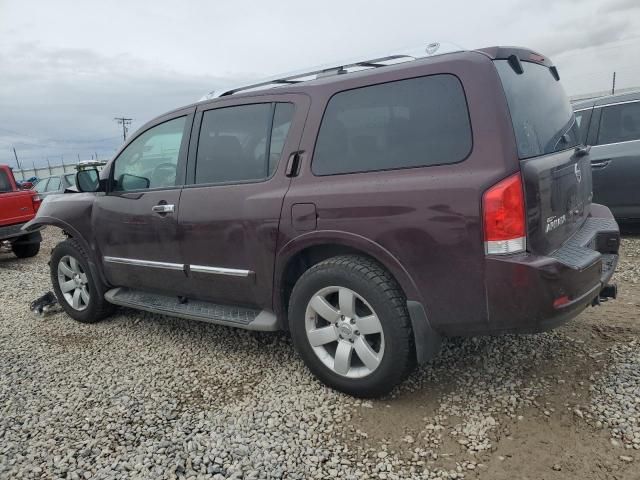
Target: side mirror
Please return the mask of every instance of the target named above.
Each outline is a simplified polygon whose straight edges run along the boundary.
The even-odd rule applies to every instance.
[[[83,192],[96,192],[99,190],[100,184],[99,174],[97,169],[90,169],[86,170],[81,170],[77,172],[76,177],[76,184],[78,191]]]

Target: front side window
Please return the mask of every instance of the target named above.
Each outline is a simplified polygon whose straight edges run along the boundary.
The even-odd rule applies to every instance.
[[[264,103],[221,108],[204,112],[199,137],[196,163],[195,182],[199,184],[210,183],[225,183],[259,181],[268,178],[274,173],[280,158],[293,116],[294,106],[289,103]]]
[[[76,178],[75,174],[67,174],[69,175],[65,175],[65,179],[68,185],[75,187],[76,185]]]
[[[12,191],[11,182],[10,184],[9,178],[5,171],[1,170],[0,171],[0,193],[4,192],[8,192]]]
[[[584,110],[576,111],[575,114],[576,123],[578,127],[580,134],[580,139],[581,143],[586,144],[591,115],[592,113],[592,109],[588,109]]]
[[[56,191],[60,190],[61,181],[60,177],[51,177],[47,185],[46,192],[49,192]]]
[[[175,186],[179,154],[185,125],[186,117],[181,117],[160,124],[146,131],[129,144],[115,161],[113,177],[113,191],[126,191],[153,188],[166,188]]]
[[[312,167],[315,175],[327,175],[428,166],[454,163],[464,160],[472,149],[472,136],[466,99],[461,83],[454,75],[441,74],[370,86],[338,93],[331,98],[326,109],[317,139]]]
[[[603,107],[602,110],[600,128],[598,136],[598,144],[605,144],[622,142],[636,140],[640,139],[640,102],[634,102],[630,103],[625,103]]]

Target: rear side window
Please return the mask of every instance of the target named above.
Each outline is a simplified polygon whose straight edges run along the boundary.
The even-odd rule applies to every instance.
[[[320,129],[315,149],[312,169],[315,175],[327,175],[428,166],[454,163],[464,160],[472,149],[472,135],[465,95],[460,81],[454,75],[442,74],[392,82],[341,92],[333,96],[327,106]]]
[[[604,107],[602,109],[600,128],[598,136],[598,144],[606,144],[636,140],[640,139],[640,102],[634,102],[632,103],[626,103]]]
[[[0,193],[12,191],[12,187],[7,174],[4,170],[0,170]]]
[[[293,116],[294,106],[289,103],[263,103],[221,108],[204,112],[199,137],[196,164],[195,182],[199,184],[206,183],[225,183],[259,181],[268,178],[274,173],[280,158]]]
[[[522,62],[523,74],[517,74],[506,60],[496,60],[494,63],[499,74],[506,95],[516,140],[519,157],[523,159],[552,153],[574,147],[580,143],[580,132],[569,101],[560,82],[556,80],[547,66],[529,62]]]

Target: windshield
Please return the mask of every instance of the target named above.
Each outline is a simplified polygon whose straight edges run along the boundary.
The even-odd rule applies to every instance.
[[[500,76],[507,99],[516,139],[519,157],[523,159],[547,154],[574,147],[580,143],[580,133],[571,106],[562,86],[554,77],[547,66],[529,62],[522,62],[524,73],[519,75],[512,69],[507,60],[495,60],[495,65]]]

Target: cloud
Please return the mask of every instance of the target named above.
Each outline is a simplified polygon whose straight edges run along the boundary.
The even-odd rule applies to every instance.
[[[183,74],[172,70],[163,65],[146,62],[128,55],[108,57],[82,48],[45,49],[35,44],[25,43],[6,50],[0,50],[0,110],[3,114],[0,136],[0,162],[14,161],[11,147],[15,146],[20,156],[28,162],[42,163],[49,156],[63,155],[65,159],[89,158],[95,151],[101,156],[110,156],[121,143],[120,129],[112,118],[123,115],[135,118],[131,128],[136,128],[154,117],[167,111],[198,100],[202,95],[217,86],[230,83],[231,79]]]
[[[557,56],[572,51],[584,49],[597,46],[600,47],[627,38],[633,31],[633,23],[627,19],[612,20],[608,22],[603,22],[598,18],[591,17],[587,20],[576,21],[574,20],[566,22],[554,30],[554,35],[545,39],[540,41],[541,51],[550,56]]]
[[[625,12],[636,9],[640,8],[640,2],[637,0],[613,0],[602,6],[598,10],[598,14],[608,14],[616,12]]]

